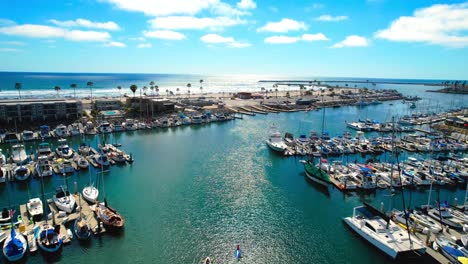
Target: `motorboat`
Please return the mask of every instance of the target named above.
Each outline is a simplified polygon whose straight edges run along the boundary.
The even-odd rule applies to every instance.
[[[6,164],[6,158],[2,151],[2,149],[0,149],[0,167]]]
[[[191,118],[191,123],[194,124],[201,124],[202,122],[202,116],[200,115],[193,115]]]
[[[73,156],[73,152],[71,148],[68,145],[66,140],[64,139],[59,139],[58,142],[58,146],[56,150],[57,155],[60,157],[67,159],[71,158]]]
[[[74,209],[76,204],[75,197],[71,194],[70,193],[65,186],[61,186],[56,189],[56,192],[53,197],[53,200],[58,209],[67,213],[71,213]]]
[[[17,163],[19,165],[23,164],[26,162],[28,158],[26,153],[24,145],[20,144],[18,144],[12,146],[12,154],[13,162]]]
[[[99,203],[96,207],[97,212],[97,216],[102,222],[106,228],[107,229],[115,230],[122,229],[124,226],[125,221],[123,217],[114,209],[110,207],[105,202],[103,203]]]
[[[344,218],[344,222],[359,235],[380,250],[393,259],[398,259],[425,253],[426,249],[422,241],[415,237],[414,236],[410,238],[408,232],[398,225],[392,222],[388,216],[368,204],[364,203],[364,206],[354,207],[352,216]]]
[[[63,243],[63,241],[60,236],[60,227],[58,224],[55,228],[46,222],[40,226],[39,229],[37,239],[37,244],[41,250],[42,250],[47,253],[54,253],[58,252],[61,248]]]
[[[208,257],[207,257],[203,260],[202,264],[212,264],[212,262],[210,258]]]
[[[75,171],[73,166],[70,160],[64,159],[57,159],[58,167],[59,171],[61,175],[71,174]]]
[[[49,159],[52,159],[54,155],[52,152],[51,147],[50,149],[50,144],[45,142],[43,142],[39,144],[37,151],[37,156],[45,156]]]
[[[110,163],[107,155],[105,154],[95,154],[94,157],[95,162],[101,167],[106,167],[110,166]]]
[[[124,123],[122,124],[125,129],[125,130],[129,131],[133,131],[138,129],[138,126],[133,119],[126,119]]]
[[[84,131],[85,133],[86,134],[91,135],[95,135],[97,133],[96,129],[94,125],[91,121],[87,121],[85,127]]]
[[[80,169],[87,169],[89,167],[89,163],[87,159],[80,155],[75,158],[75,161],[77,165]]]
[[[111,126],[114,132],[120,132],[125,131],[125,128],[121,125],[123,124],[116,123],[112,125]]]
[[[46,125],[43,125],[39,127],[40,131],[40,136],[42,139],[46,139],[51,137],[50,131],[50,127]]]
[[[434,242],[435,246],[433,246],[437,249],[441,249],[440,250],[445,257],[451,262],[449,263],[465,263],[459,261],[459,257],[466,258],[468,251],[466,248],[458,246],[456,243],[451,241],[441,234],[439,234],[436,238]]]
[[[95,187],[93,185],[89,185],[89,186],[84,187],[82,193],[85,200],[91,203],[96,203],[99,195],[99,190]]]
[[[47,156],[39,156],[36,165],[36,172],[38,177],[43,177],[52,176],[53,171],[51,163],[48,158]]]
[[[122,152],[118,153],[119,152],[112,152],[110,155],[111,159],[117,163],[125,163],[126,161],[126,159]]]
[[[31,218],[35,221],[39,221],[42,218],[43,214],[43,204],[41,199],[39,198],[32,198],[31,200],[30,198],[26,205],[27,207],[28,213],[30,217]]]
[[[80,218],[76,219],[73,226],[75,235],[76,235],[79,240],[86,240],[90,238],[91,234],[91,229],[90,225],[85,219],[80,216]]]
[[[55,132],[55,136],[59,138],[67,137],[69,134],[68,135],[68,130],[66,126],[62,124],[61,124],[57,126],[54,131]]]
[[[76,136],[81,135],[81,133],[80,124],[76,123],[72,123],[74,124],[69,125],[68,129],[71,135],[72,136]]]
[[[14,175],[16,180],[20,181],[24,181],[28,179],[31,173],[31,171],[28,167],[21,165],[19,166],[17,166],[14,170]]]
[[[9,235],[4,242],[3,249],[3,253],[6,259],[11,262],[17,261],[21,260],[24,256],[26,252],[28,245],[26,240],[24,236],[13,227],[11,230]]]
[[[90,147],[87,145],[83,143],[79,146],[79,153],[84,156],[88,156],[90,151]]]
[[[111,133],[112,131],[112,129],[110,123],[106,121],[103,121],[99,126],[99,132],[102,133]]]
[[[284,153],[286,151],[287,147],[286,143],[284,142],[280,132],[274,128],[273,127],[269,137],[269,138],[266,142],[267,145],[273,150],[280,153]]]
[[[35,136],[33,131],[25,130],[22,133],[22,140],[25,141],[30,141],[35,140]]]
[[[3,138],[3,142],[6,143],[18,143],[19,141],[18,135],[15,133],[6,133]]]

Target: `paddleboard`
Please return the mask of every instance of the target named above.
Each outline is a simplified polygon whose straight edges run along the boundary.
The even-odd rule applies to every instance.
[[[241,250],[236,250],[235,253],[235,257],[238,259],[240,259],[242,256]]]

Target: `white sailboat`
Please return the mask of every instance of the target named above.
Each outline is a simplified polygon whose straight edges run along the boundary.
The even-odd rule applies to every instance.
[[[27,242],[24,236],[20,233],[16,231],[14,227],[12,227],[10,233],[6,239],[3,246],[3,253],[6,259],[11,262],[18,261],[23,258],[27,249]]]
[[[61,186],[56,189],[56,192],[53,197],[53,200],[55,204],[58,208],[59,209],[66,212],[66,213],[70,213],[74,210],[76,203],[74,196],[71,194],[65,186]]]

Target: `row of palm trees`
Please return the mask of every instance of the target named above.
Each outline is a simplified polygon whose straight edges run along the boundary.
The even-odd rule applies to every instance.
[[[154,91],[156,91],[156,93],[159,93],[159,86],[154,83],[156,82],[153,81],[149,82],[149,88],[154,96]],[[88,81],[86,85],[90,90],[91,101],[92,99],[93,101],[93,88],[94,84],[92,81]],[[18,91],[19,99],[21,99],[21,94],[22,84],[20,83],[15,83],[15,89]],[[132,92],[134,97],[137,90],[138,90],[138,86],[135,84],[133,84],[129,87]],[[70,83],[70,88],[72,88],[74,92],[74,96],[76,99],[76,88],[79,86],[73,82],[71,85]],[[54,89],[57,93],[58,98],[59,96],[60,90],[63,89],[59,86],[54,86]],[[202,94],[203,92],[203,79],[200,79],[200,90]],[[190,95],[190,93],[191,83],[187,83],[187,94]],[[121,99],[121,94],[122,86],[117,86],[118,91],[119,89],[120,101]],[[143,86],[142,90],[143,90],[145,94],[145,96],[148,89],[148,87],[147,86]],[[172,92],[166,88],[166,92],[168,96]],[[176,91],[177,93],[181,90],[177,87]]]
[[[467,88],[466,83],[466,81],[460,82],[462,81],[445,81],[441,84],[443,84],[445,88],[450,88],[456,90],[460,88],[464,90],[465,89]]]

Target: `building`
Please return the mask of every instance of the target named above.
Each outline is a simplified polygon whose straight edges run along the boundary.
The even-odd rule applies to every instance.
[[[121,109],[121,101],[118,99],[97,99],[94,101],[93,108],[94,110],[99,111],[119,110]]]
[[[20,122],[37,121],[54,120],[77,119],[82,116],[82,105],[81,101],[77,100],[53,99],[24,99],[20,100],[0,100],[0,121],[8,123],[13,122]]]
[[[158,98],[150,98],[146,97],[142,98],[138,97],[130,97],[126,99],[126,107],[134,109],[134,111],[143,113],[145,116],[149,116],[153,114],[167,112],[171,112],[175,110],[175,102],[168,100],[170,99]]]
[[[242,99],[251,99],[252,97],[252,93],[248,92],[239,92],[236,94],[237,98]]]

